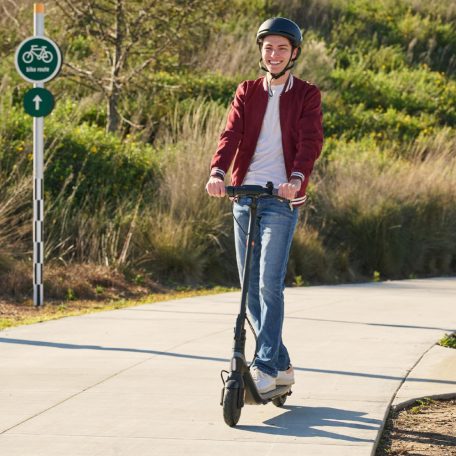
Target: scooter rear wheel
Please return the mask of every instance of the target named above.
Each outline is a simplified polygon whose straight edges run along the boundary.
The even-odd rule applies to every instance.
[[[225,389],[223,401],[223,414],[225,423],[229,426],[234,427],[238,422],[240,418],[241,412],[241,408],[239,407],[238,394],[243,394],[243,391],[238,389]]]
[[[278,407],[282,407],[285,403],[288,395],[286,394],[283,395],[278,397],[272,400],[273,404]]]

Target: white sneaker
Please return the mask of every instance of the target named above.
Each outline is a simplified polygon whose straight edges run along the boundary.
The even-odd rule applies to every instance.
[[[294,374],[294,370],[291,364],[288,369],[284,371],[278,371],[278,375],[276,379],[276,385],[279,386],[290,386],[294,384],[295,383]]]
[[[273,377],[263,372],[256,367],[251,368],[251,374],[256,386],[259,393],[262,394],[269,392],[276,388],[276,378]]]

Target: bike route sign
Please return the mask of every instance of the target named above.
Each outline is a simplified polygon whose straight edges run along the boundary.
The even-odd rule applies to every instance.
[[[24,40],[17,48],[15,56],[15,62],[17,70],[24,79],[32,83],[45,82],[49,81],[57,75],[61,67],[62,61],[60,49],[53,41],[48,38],[42,37],[31,37]]]

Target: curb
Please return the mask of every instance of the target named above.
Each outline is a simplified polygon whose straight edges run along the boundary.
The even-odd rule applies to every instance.
[[[378,445],[382,437],[383,433],[390,411],[399,411],[404,409],[421,399],[427,398],[432,399],[452,399],[456,398],[456,349],[445,347],[435,344],[428,349],[412,368],[399,387],[388,406],[385,413],[382,424],[378,432],[371,454],[371,456],[375,456]]]

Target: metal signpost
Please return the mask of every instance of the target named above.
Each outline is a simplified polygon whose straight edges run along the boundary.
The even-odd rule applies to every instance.
[[[43,280],[44,248],[43,244],[44,200],[44,178],[43,173],[44,153],[43,140],[44,116],[49,115],[54,106],[54,99],[51,93],[44,88],[44,83],[54,78],[58,73],[61,67],[62,61],[60,50],[54,42],[44,36],[44,4],[37,2],[34,6],[34,36],[26,39],[18,46],[15,56],[16,69],[26,81],[34,83],[34,88],[28,91],[24,97],[24,110],[33,117],[34,169],[33,206],[33,252],[34,270],[33,299],[36,307],[44,305]]]

